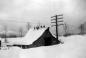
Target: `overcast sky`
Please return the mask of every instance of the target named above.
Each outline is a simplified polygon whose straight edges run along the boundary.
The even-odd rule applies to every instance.
[[[19,21],[27,21],[35,23],[41,22],[42,23],[50,25],[50,21],[51,19],[50,17],[56,14],[61,14],[59,13],[63,14],[62,13],[64,14],[64,18],[63,20],[67,22],[69,24],[74,26],[75,27],[79,25],[79,24],[84,22],[86,19],[86,0],[0,0],[0,20],[4,20],[4,21],[8,20]]]

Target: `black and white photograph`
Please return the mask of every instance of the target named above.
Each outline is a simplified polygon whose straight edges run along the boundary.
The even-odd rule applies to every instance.
[[[86,0],[0,0],[0,58],[86,58]]]

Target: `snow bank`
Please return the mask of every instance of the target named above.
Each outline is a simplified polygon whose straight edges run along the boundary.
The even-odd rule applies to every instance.
[[[75,36],[64,37],[60,37],[60,38],[64,43],[61,48],[62,48],[61,58],[86,58],[86,36],[75,35]],[[58,57],[58,56],[57,55],[57,57]]]
[[[86,41],[85,36],[84,36],[74,35],[76,36],[65,37],[61,37],[61,40],[65,41],[64,42],[64,44],[55,45],[51,46],[41,47],[30,49],[26,49],[20,52],[21,57],[19,58],[23,58],[22,57],[23,54],[24,58],[29,58],[27,57],[32,58],[86,58]]]
[[[19,58],[19,52],[21,49],[17,47],[13,47],[8,50],[0,50],[0,58]]]
[[[0,51],[0,58],[86,58],[86,36],[82,36],[76,35],[75,36],[65,37],[60,37],[60,38],[62,42],[63,40],[64,44],[55,45],[51,46],[42,47],[27,49],[23,49],[13,47],[15,48],[12,48],[8,49],[10,50],[5,51],[1,52],[3,51]]]
[[[46,56],[44,50],[43,51],[42,47],[40,47],[38,48],[27,49],[23,50],[24,49],[21,50],[19,55],[20,57],[21,58],[46,58]]]
[[[59,37],[59,41],[60,39],[61,41],[66,43],[71,42],[76,42],[74,43],[86,40],[86,36],[78,35],[72,35],[74,36],[64,37],[63,36]]]

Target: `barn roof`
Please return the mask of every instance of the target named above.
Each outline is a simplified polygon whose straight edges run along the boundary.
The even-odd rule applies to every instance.
[[[25,45],[31,44],[41,36],[47,28],[43,28],[41,29],[35,30],[32,28],[27,32],[26,36],[25,36],[21,38],[7,38],[9,43],[16,44],[27,44]]]

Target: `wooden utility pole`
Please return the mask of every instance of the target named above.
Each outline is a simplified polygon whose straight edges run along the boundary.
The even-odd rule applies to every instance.
[[[7,35],[7,26],[4,26],[5,36],[5,43],[7,43],[7,37],[6,39]]]
[[[51,21],[55,20],[55,22],[51,22],[51,23],[55,23],[56,24],[51,26],[56,26],[56,38],[58,41],[58,26],[63,25],[65,25],[63,23],[59,24],[57,23],[62,22],[64,21],[60,19],[62,19],[63,19],[63,14],[59,14],[61,15],[57,15],[50,17],[55,19],[51,19]],[[62,21],[58,21],[59,19]]]

